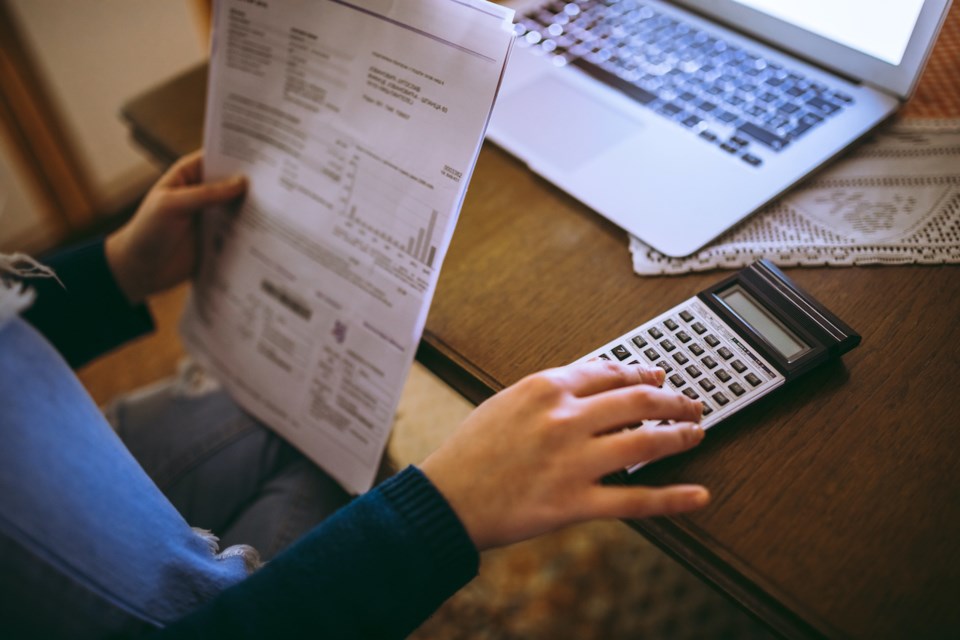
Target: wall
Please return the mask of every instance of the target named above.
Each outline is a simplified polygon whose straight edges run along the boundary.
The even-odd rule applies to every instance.
[[[112,213],[136,199],[158,174],[158,170],[129,140],[126,126],[118,116],[121,105],[132,97],[202,61],[205,56],[189,0],[6,0],[11,12],[81,164],[93,191],[98,210],[106,214]]]
[[[49,213],[41,197],[34,191],[28,178],[14,160],[14,154],[6,139],[0,136],[0,252],[20,251],[30,253],[38,252],[54,243],[58,238],[52,233],[47,222]]]

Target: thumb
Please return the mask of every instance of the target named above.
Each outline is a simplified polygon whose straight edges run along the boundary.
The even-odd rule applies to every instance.
[[[241,175],[221,181],[173,188],[167,194],[169,206],[173,208],[186,211],[199,209],[215,205],[228,203],[244,194],[247,188],[247,179]]]

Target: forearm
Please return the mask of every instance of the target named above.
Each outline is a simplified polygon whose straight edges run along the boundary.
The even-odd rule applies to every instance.
[[[454,512],[426,477],[416,468],[410,468],[348,505],[248,579],[224,592],[209,604],[159,633],[161,638],[212,637],[251,638],[274,637],[313,637],[404,638],[477,573],[478,553]]]
[[[103,240],[99,239],[60,252],[43,261],[54,269],[64,286],[53,279],[30,279],[27,284],[38,292],[33,306],[23,313],[24,318],[46,336],[62,354],[71,366],[78,367],[103,353],[154,329],[153,321],[145,305],[131,305],[118,286],[105,257]]]

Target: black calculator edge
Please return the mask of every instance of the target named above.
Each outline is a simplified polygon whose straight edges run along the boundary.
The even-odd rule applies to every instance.
[[[863,337],[859,334],[790,279],[775,265],[767,259],[762,259],[752,265],[759,272],[769,274],[768,281],[782,291],[790,293],[800,302],[818,312],[829,325],[820,324],[826,330],[830,331],[837,339],[837,344],[831,350],[833,354],[838,356],[848,352],[860,344]]]
[[[765,290],[773,292],[800,308],[806,319],[807,330],[813,328],[825,338],[824,346],[831,357],[838,357],[859,345],[861,341],[861,336],[805,291],[799,287],[768,259],[762,259],[696,295],[709,307],[724,316],[728,315],[711,299],[718,292],[737,282],[748,282],[757,294]],[[772,304],[779,306],[769,295],[762,295]],[[815,366],[818,362],[808,363]]]

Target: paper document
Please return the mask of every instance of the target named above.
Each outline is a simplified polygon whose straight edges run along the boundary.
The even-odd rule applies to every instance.
[[[477,0],[299,0],[221,0],[215,4],[205,135],[205,176],[209,181],[240,173],[250,178],[249,192],[238,212],[215,212],[203,228],[203,262],[181,328],[188,349],[217,375],[238,403],[294,444],[353,493],[370,488],[390,431],[399,396],[419,342],[434,289],[477,156],[512,41],[513,11]]]

